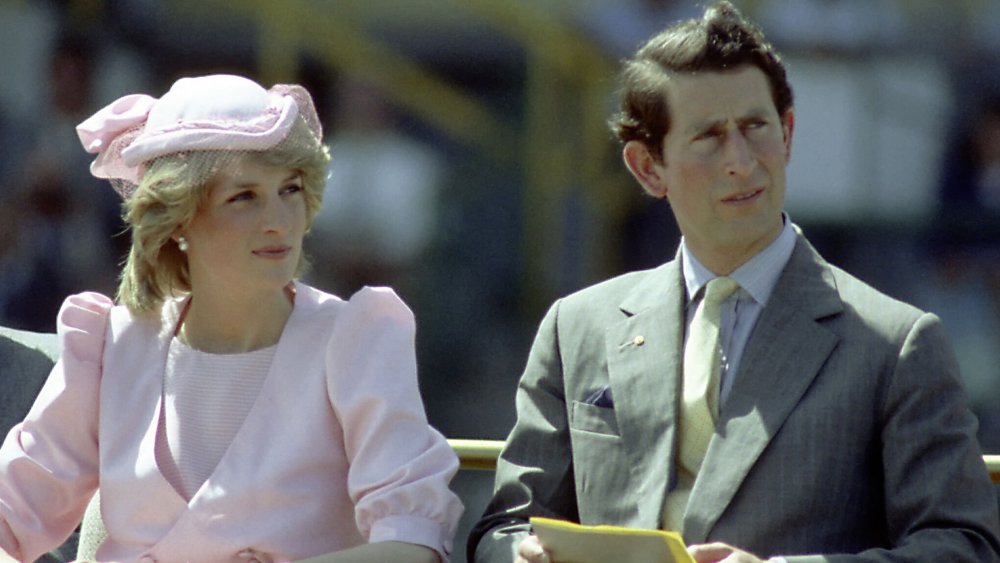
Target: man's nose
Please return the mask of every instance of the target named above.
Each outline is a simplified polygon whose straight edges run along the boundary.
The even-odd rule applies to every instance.
[[[725,161],[726,171],[729,175],[744,177],[749,176],[756,164],[756,159],[750,144],[742,132],[737,130],[731,133],[726,142]]]

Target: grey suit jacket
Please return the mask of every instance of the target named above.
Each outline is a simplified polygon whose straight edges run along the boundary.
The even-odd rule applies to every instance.
[[[888,297],[825,262],[800,234],[795,250],[752,334],[693,490],[684,519],[684,539],[690,544],[721,540],[764,557],[784,555],[791,561],[1000,561],[1000,541],[996,498],[975,439],[976,421],[968,409],[953,354],[937,318]],[[678,259],[653,270],[627,274],[576,293],[555,303],[541,324],[516,395],[518,418],[499,461],[494,498],[469,538],[469,559],[481,562],[509,561],[528,528],[526,518],[537,515],[593,523],[657,529],[674,462],[685,292]]]
[[[58,340],[55,334],[45,334],[0,327],[0,431],[4,437],[10,429],[24,418],[46,379],[58,355]]]

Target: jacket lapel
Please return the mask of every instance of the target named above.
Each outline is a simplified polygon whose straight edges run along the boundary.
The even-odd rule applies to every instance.
[[[680,364],[678,352],[682,344],[684,291],[679,261],[675,260],[656,269],[634,288],[620,306],[624,318],[608,328],[606,335],[606,349],[609,376],[621,438],[628,454],[637,502],[637,526],[658,527],[668,483],[669,472],[666,468],[672,467]]]
[[[704,541],[731,501],[754,464],[806,391],[837,344],[839,338],[816,321],[840,312],[843,308],[829,267],[800,233],[796,247],[750,337],[728,401],[723,407],[716,433],[711,442],[691,496],[685,517],[685,537],[688,542],[699,543]]]

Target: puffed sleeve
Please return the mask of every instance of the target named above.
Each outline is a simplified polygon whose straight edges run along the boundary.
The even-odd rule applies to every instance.
[[[412,313],[393,291],[387,288],[364,288],[353,296],[339,317],[327,355],[330,401],[342,424],[349,463],[348,486],[355,508],[358,527],[370,542],[399,541],[429,546],[447,559],[458,520],[463,510],[461,502],[448,486],[458,467],[458,459],[442,435],[428,425],[418,388],[415,349],[415,323]]]
[[[32,561],[62,543],[75,529],[98,482],[98,402],[105,331],[112,302],[105,296],[94,293],[84,293],[68,297],[64,302],[56,320],[62,353],[25,419],[11,430],[0,448],[0,547],[20,560]]]

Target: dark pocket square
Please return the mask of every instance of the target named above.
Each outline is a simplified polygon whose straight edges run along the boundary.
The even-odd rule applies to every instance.
[[[584,402],[598,407],[607,408],[614,408],[614,402],[611,389],[609,385],[604,385],[586,398]]]

